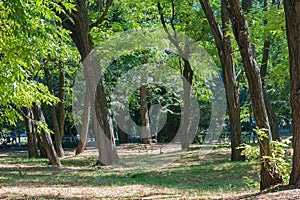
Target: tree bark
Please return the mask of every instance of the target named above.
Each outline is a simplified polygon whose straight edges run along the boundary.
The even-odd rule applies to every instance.
[[[261,174],[260,187],[261,190],[265,189],[277,184],[282,183],[282,177],[277,173],[277,169],[270,165],[266,156],[272,156],[272,136],[265,104],[261,80],[259,69],[255,57],[255,53],[250,42],[250,39],[247,22],[242,10],[237,0],[228,0],[228,5],[227,7],[229,11],[232,24],[232,29],[237,42],[239,46],[239,48],[247,78],[249,84],[250,96],[252,104],[254,115],[259,129],[264,129],[268,131],[266,131],[267,137],[263,137],[259,139],[260,147],[260,156],[263,161],[261,165],[261,169],[260,176]]]
[[[84,152],[85,148],[86,148],[87,136],[89,124],[90,118],[90,102],[88,94],[86,94],[85,98],[84,107],[83,120],[82,127],[80,133],[80,138],[79,142],[77,146],[75,155],[77,155]]]
[[[50,106],[51,118],[52,124],[55,136],[55,149],[59,157],[63,157],[64,155],[64,151],[62,145],[62,136],[60,132],[60,125],[57,116],[55,104]],[[44,70],[47,84],[48,88],[52,95],[56,95],[54,94],[53,83],[52,78],[49,69],[46,67],[44,67]],[[59,111],[61,111],[60,108]],[[63,113],[64,115],[64,110]],[[64,119],[64,116],[63,117]]]
[[[31,108],[27,107],[24,106],[23,108],[25,124],[26,126],[27,137],[28,143],[28,148],[29,158],[36,158],[38,157],[38,153],[36,137],[36,131],[34,121],[33,122],[34,118],[33,113]]]
[[[101,69],[94,56],[88,57],[92,60],[84,64],[84,74],[87,82],[86,89],[90,98],[94,101],[94,96],[96,101],[90,103],[94,119],[92,123],[94,132],[98,146],[99,155],[99,159],[97,163],[108,165],[119,162],[115,146],[114,136],[111,116],[109,115],[107,103],[102,80],[101,73],[95,73],[95,67]],[[93,48],[93,43],[90,39],[89,33],[92,28],[99,25],[104,21],[113,0],[107,0],[106,3],[105,10],[95,23],[91,23],[88,14],[88,5],[86,0],[76,0],[76,11],[68,12],[68,16],[62,12],[57,14],[62,20],[63,27],[71,32],[71,36],[81,56],[82,61],[86,60]],[[100,80],[96,84],[94,80]],[[94,76],[98,74],[98,77]]]
[[[145,144],[150,144],[150,140],[151,134],[150,130],[149,117],[147,101],[147,85],[146,87],[147,81],[147,74],[143,74],[141,78],[140,97],[140,109],[142,132],[142,143]]]
[[[244,156],[241,156],[241,150],[237,148],[241,143],[241,135],[240,112],[240,104],[239,91],[238,86],[236,82],[236,77],[234,65],[233,52],[230,37],[227,33],[229,28],[228,26],[229,22],[229,15],[228,11],[226,7],[226,2],[222,1],[221,4],[222,30],[220,27],[215,16],[211,7],[209,1],[204,0],[200,0],[200,2],[207,18],[214,36],[216,45],[218,50],[219,58],[221,63],[222,69],[224,76],[223,80],[225,89],[228,106],[229,114],[230,127],[231,143],[231,161],[241,161],[245,159]]]
[[[264,42],[263,53],[262,61],[261,64],[260,75],[261,75],[263,91],[265,104],[266,104],[266,108],[269,120],[273,140],[277,140],[278,141],[280,140],[280,136],[277,123],[277,118],[272,105],[267,95],[267,91],[265,81],[267,73],[268,64],[270,45],[270,37],[268,36],[266,36],[266,38]],[[269,0],[264,0],[264,10],[267,10],[267,7]],[[266,19],[264,22],[265,25],[269,23],[268,22]]]
[[[290,100],[292,111],[292,121],[293,143],[293,151],[294,149],[293,158],[292,171],[290,177],[290,185],[294,185],[299,188],[300,186],[300,0],[285,0],[284,3],[284,7],[286,18],[286,30],[288,42],[289,53],[290,73],[291,89],[290,96]]]
[[[49,164],[52,165],[56,165],[57,167],[61,167],[61,163],[56,152],[51,138],[50,133],[46,132],[47,131],[42,131],[41,136],[42,134],[42,138],[43,146],[45,149],[47,156],[49,160]],[[34,119],[37,121],[45,121],[45,119],[42,111],[41,106],[35,105],[33,107]]]
[[[59,92],[58,97],[60,101],[58,104],[58,116],[57,116],[59,128],[59,137],[57,142],[59,142],[59,145],[56,145],[56,148],[59,148],[58,155],[59,157],[63,157],[64,155],[64,151],[62,147],[62,137],[64,136],[65,118],[65,79],[65,74],[63,66],[60,66],[59,83]]]

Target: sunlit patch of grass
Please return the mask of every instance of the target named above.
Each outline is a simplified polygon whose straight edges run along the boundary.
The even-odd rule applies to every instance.
[[[49,187],[70,188],[79,187],[84,188],[89,187],[98,188],[98,190],[116,190],[115,193],[120,193],[121,188],[125,188],[138,185],[137,190],[142,191],[132,194],[126,190],[126,197],[138,198],[142,196],[143,191],[153,189],[159,189],[159,193],[174,198],[178,196],[198,196],[203,197],[207,195],[212,196],[227,194],[237,195],[243,192],[256,189],[245,181],[245,176],[254,181],[258,181],[258,175],[254,167],[254,163],[248,162],[229,162],[230,149],[216,149],[210,154],[201,159],[199,157],[199,147],[188,151],[178,160],[179,164],[175,167],[170,166],[165,168],[148,170],[138,169],[131,170],[119,168],[93,167],[96,158],[92,157],[80,157],[72,156],[61,159],[63,167],[59,168],[47,166],[47,159],[30,159],[24,154],[18,155],[12,154],[0,157],[0,185],[4,187],[24,187],[28,186],[37,187],[45,186]],[[94,194],[90,194],[85,198],[92,198]],[[76,198],[76,196],[69,196],[68,198]],[[152,195],[149,191],[146,195]]]

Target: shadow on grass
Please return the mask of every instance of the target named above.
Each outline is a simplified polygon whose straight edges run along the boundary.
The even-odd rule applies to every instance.
[[[245,162],[229,162],[229,156],[224,152],[216,152],[206,156],[205,160],[200,161],[197,165],[188,166],[190,160],[197,160],[198,156],[192,154],[187,158],[181,166],[165,168],[153,171],[131,170],[113,170],[101,167],[97,168],[91,167],[95,160],[91,158],[62,160],[64,167],[60,169],[40,164],[46,161],[42,159],[35,159],[18,158],[21,160],[9,159],[6,162],[8,166],[0,167],[0,186],[39,186],[44,185],[51,186],[62,185],[66,187],[79,186],[93,186],[97,187],[106,186],[118,186],[139,185],[162,188],[168,188],[182,190],[193,190],[201,192],[220,191],[218,192],[238,191],[249,187],[242,179],[245,176],[258,180],[258,176],[253,167],[253,163]],[[20,167],[10,164],[24,163],[26,167]]]

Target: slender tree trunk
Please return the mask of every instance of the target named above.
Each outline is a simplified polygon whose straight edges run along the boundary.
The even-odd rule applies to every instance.
[[[64,151],[62,145],[62,138],[64,135],[65,117],[65,106],[64,108],[65,102],[64,103],[65,97],[65,74],[64,69],[61,65],[60,69],[59,80],[59,92],[58,96],[60,100],[60,101],[58,104],[58,114],[57,116],[59,128],[59,136],[57,140],[57,142],[60,144],[56,145],[56,148],[59,148],[58,155],[59,157],[63,157],[64,155]]]
[[[51,105],[50,108],[52,124],[54,130],[55,136],[55,149],[59,157],[63,157],[64,155],[64,151],[62,147],[62,137],[60,131],[60,127],[57,116],[56,111],[55,105]],[[53,83],[51,75],[49,70],[46,66],[44,69],[47,85],[50,92],[54,95]],[[63,113],[64,115],[64,110]]]
[[[264,42],[263,53],[262,61],[261,65],[260,74],[261,76],[263,89],[264,99],[266,106],[268,116],[273,140],[277,140],[278,141],[280,140],[280,136],[277,123],[277,118],[272,105],[267,95],[267,91],[266,87],[265,80],[267,73],[268,64],[270,45],[270,38],[271,37],[267,36]],[[264,0],[264,10],[267,10],[267,7],[269,0]],[[264,24],[267,25],[268,23],[267,19],[266,21],[265,19]]]
[[[34,118],[33,113],[31,108],[25,107],[23,107],[24,117],[26,128],[28,143],[28,149],[29,157],[32,158],[36,158],[38,157],[38,153],[36,137],[36,131],[34,121],[33,122]]]
[[[87,136],[89,126],[90,116],[90,102],[88,94],[86,94],[85,98],[84,107],[83,120],[82,127],[80,133],[80,140],[76,149],[76,153],[75,154],[77,155],[84,152],[85,148],[86,148]]]
[[[42,138],[43,146],[45,149],[47,156],[49,160],[49,164],[52,165],[56,165],[57,167],[61,167],[61,163],[56,152],[49,132],[42,131],[41,136],[42,134]],[[40,106],[35,105],[33,108],[34,118],[37,121],[45,121],[45,119],[42,110]]]
[[[182,118],[181,122],[183,122],[181,126],[182,128],[181,132],[183,137],[182,138],[181,145],[182,149],[188,149],[190,146],[190,138],[189,136],[191,116],[190,105],[190,101],[192,87],[193,77],[193,71],[191,68],[189,61],[184,58],[182,58],[184,62],[183,77],[184,77],[183,81],[184,91],[184,105]]]
[[[269,121],[264,100],[263,92],[260,74],[256,60],[254,51],[251,45],[247,22],[242,10],[237,0],[228,0],[228,9],[230,13],[231,22],[234,35],[239,46],[241,56],[249,85],[250,92],[250,96],[254,113],[258,128],[266,130],[267,137],[263,137],[259,139],[260,147],[260,156],[263,161],[261,167],[261,174],[260,188],[261,190],[265,189],[282,182],[282,177],[277,173],[277,169],[274,169],[274,166],[271,166],[267,158],[266,157],[272,155],[272,136],[269,124]]]
[[[142,132],[142,143],[145,144],[150,144],[150,140],[151,134],[150,129],[149,118],[147,100],[147,85],[146,87],[147,81],[147,75],[145,74],[143,74],[141,78],[140,97],[140,109]]]
[[[217,20],[209,3],[209,1],[205,0],[199,0],[205,13],[209,23],[214,36],[216,45],[218,49],[219,56],[224,76],[223,80],[225,88],[229,112],[230,129],[231,141],[231,161],[240,161],[245,159],[244,156],[241,156],[241,150],[237,148],[241,143],[241,135],[240,112],[240,104],[239,91],[238,86],[236,82],[236,77],[234,65],[233,52],[230,37],[227,33],[229,28],[228,26],[229,22],[229,15],[228,11],[226,7],[227,3],[222,0],[221,5],[222,29],[219,27]]]
[[[128,139],[128,135],[125,130],[127,130],[125,118],[124,112],[121,108],[120,110],[117,111],[119,112],[117,112],[119,116],[117,117],[121,120],[118,120],[118,135],[120,144],[124,143],[128,143],[129,142]]]
[[[284,6],[286,18],[286,29],[288,42],[289,52],[290,74],[291,82],[291,86],[290,101],[292,109],[292,120],[293,142],[293,151],[294,149],[293,158],[292,171],[290,177],[290,185],[294,185],[299,188],[300,186],[300,0],[284,0]]]

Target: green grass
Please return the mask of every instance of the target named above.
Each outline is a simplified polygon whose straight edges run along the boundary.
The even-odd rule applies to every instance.
[[[0,156],[0,185],[3,187],[21,187],[30,185],[36,187],[44,186],[51,187],[85,187],[93,187],[101,189],[109,188],[134,186],[138,185],[142,188],[154,188],[168,190],[172,190],[174,195],[188,195],[204,197],[208,195],[217,196],[224,193],[235,195],[251,191],[256,191],[258,177],[257,170],[254,162],[235,162],[233,163],[229,161],[230,152],[228,148],[218,148],[201,160],[199,160],[198,152],[199,148],[194,148],[187,152],[188,156],[183,156],[179,166],[153,170],[127,170],[97,167],[92,167],[95,161],[95,157],[84,157],[80,159],[73,157],[62,159],[63,167],[60,169],[46,165],[48,159],[28,159],[26,154],[18,154],[14,153],[4,154]],[[127,197],[131,196],[130,191]]]

